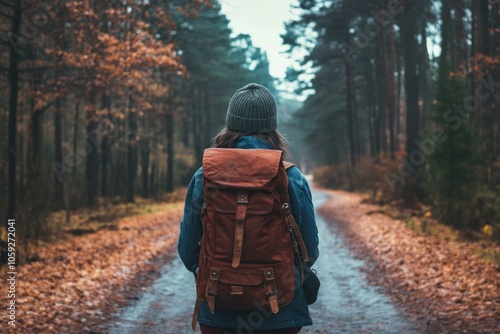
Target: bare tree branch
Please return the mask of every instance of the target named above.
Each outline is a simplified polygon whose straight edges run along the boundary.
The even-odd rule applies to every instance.
[[[51,101],[44,106],[35,110],[32,115],[32,118],[36,118],[40,117],[43,113],[44,112],[49,109],[52,105],[54,105],[57,100],[58,99],[55,99]]]

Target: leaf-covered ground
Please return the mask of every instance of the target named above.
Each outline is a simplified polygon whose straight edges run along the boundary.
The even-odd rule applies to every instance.
[[[402,222],[392,219],[381,213],[378,207],[363,203],[363,196],[339,191],[329,191],[332,197],[319,211],[323,215],[336,224],[345,235],[349,246],[359,257],[367,258],[371,260],[366,272],[371,283],[382,286],[396,303],[402,307],[408,315],[423,323],[428,333],[500,333],[500,272],[497,266],[480,258],[472,245],[462,242],[443,240],[408,229]]]
[[[166,204],[161,212],[131,216],[120,220],[113,229],[102,229],[96,232],[73,238],[64,243],[45,247],[39,251],[39,261],[19,266],[16,285],[16,328],[11,328],[4,320],[0,327],[2,333],[5,328],[5,333],[83,333],[90,332],[90,328],[101,321],[107,321],[117,306],[126,302],[127,298],[134,298],[143,286],[148,284],[147,277],[154,275],[158,266],[164,263],[163,259],[172,255],[175,248],[182,211],[182,203]],[[2,305],[6,305],[6,298],[2,296]]]
[[[39,261],[19,266],[16,287],[16,329],[8,328],[6,322],[0,324],[1,332],[12,333],[90,333],[102,323],[111,320],[118,306],[127,303],[127,299],[135,299],[156,277],[159,268],[174,254],[182,208],[182,203],[164,205],[164,210],[159,210],[154,213],[137,215],[119,220],[113,227],[70,239],[66,242],[41,248]],[[410,230],[401,222],[390,218],[381,212],[378,207],[362,203],[363,197],[356,194],[331,191],[331,198],[319,211],[342,231],[350,248],[360,257],[370,260],[367,269],[367,278],[375,285],[383,286],[394,301],[426,328],[427,333],[500,333],[500,269],[476,255],[476,249],[469,244],[439,239]],[[5,296],[1,296],[2,305],[6,305]]]

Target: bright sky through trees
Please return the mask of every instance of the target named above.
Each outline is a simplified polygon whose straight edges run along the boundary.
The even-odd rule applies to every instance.
[[[221,0],[222,11],[230,21],[230,26],[235,34],[243,33],[250,35],[255,46],[260,47],[266,52],[270,63],[270,71],[273,76],[278,77],[284,77],[287,68],[291,63],[287,55],[281,53],[284,49],[280,35],[284,32],[284,23],[293,17],[289,7],[295,0]]]

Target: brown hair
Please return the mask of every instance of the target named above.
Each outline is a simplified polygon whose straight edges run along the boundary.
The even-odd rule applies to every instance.
[[[278,131],[274,131],[266,133],[250,132],[245,132],[235,131],[225,127],[213,138],[213,142],[212,147],[217,148],[234,148],[236,143],[241,137],[246,136],[253,136],[258,138],[262,140],[270,145],[271,149],[283,151],[283,157],[288,157],[289,155],[288,145],[287,141],[284,136],[279,133]]]

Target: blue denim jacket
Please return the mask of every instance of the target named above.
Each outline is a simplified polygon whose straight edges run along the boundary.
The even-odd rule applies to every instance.
[[[238,328],[247,334],[252,329],[267,330],[312,325],[311,319],[303,290],[300,283],[299,269],[295,268],[296,288],[292,302],[281,308],[277,315],[263,309],[250,312],[241,312],[220,310],[216,309],[214,315],[210,312],[206,303],[201,303],[198,321],[206,325],[215,327]],[[202,225],[200,217],[201,208],[203,203],[202,186],[202,167],[194,175],[188,187],[183,217],[181,222],[178,249],[179,255],[187,269],[193,272],[197,270],[200,248],[198,242],[202,235]],[[307,181],[297,167],[291,167],[287,172],[289,183],[289,194],[291,211],[296,220],[299,227],[309,255],[309,265],[313,264],[319,255],[318,244],[319,240],[310,190]],[[258,138],[251,136],[243,136],[236,144],[236,148],[263,148],[270,149],[269,145]]]

